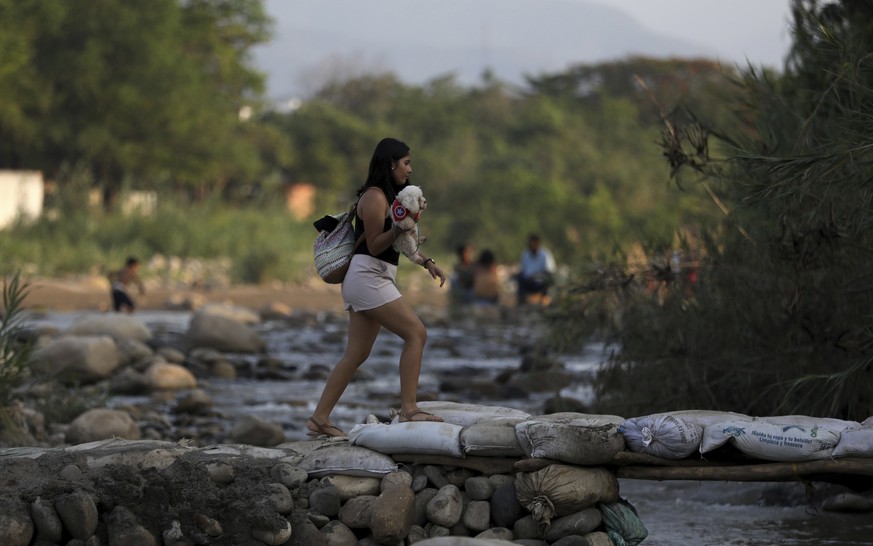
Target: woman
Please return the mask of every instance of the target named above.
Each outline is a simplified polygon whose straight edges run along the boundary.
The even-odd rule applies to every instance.
[[[438,417],[419,409],[417,403],[417,389],[423,353],[427,334],[422,322],[394,284],[400,254],[391,247],[398,234],[392,224],[390,206],[398,192],[408,183],[412,170],[408,145],[393,138],[385,138],[377,144],[372,156],[366,181],[359,190],[355,221],[355,237],[365,236],[356,249],[342,285],[342,296],[349,315],[349,331],[345,352],[329,376],[315,410],[306,425],[311,435],[347,436],[344,432],[330,422],[330,415],[357,369],[368,357],[382,326],[402,338],[405,343],[400,358],[400,421],[443,421]],[[423,266],[434,279],[439,278],[441,288],[446,280],[446,275],[433,259],[425,257]]]

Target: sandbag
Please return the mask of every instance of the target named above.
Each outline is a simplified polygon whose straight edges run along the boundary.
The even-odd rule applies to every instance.
[[[616,454],[625,448],[624,437],[618,432],[618,426],[607,416],[577,414],[583,417],[566,420],[559,418],[539,418],[521,422],[516,427],[516,435],[525,455],[534,458],[543,458],[581,465],[598,465],[611,461]]]
[[[700,447],[700,453],[706,453],[730,442],[742,452],[750,456],[765,460],[789,462],[824,459],[831,457],[835,446],[839,443],[841,425],[836,431],[824,425],[815,424],[808,426],[769,421],[770,418],[756,418],[751,421],[746,420],[728,421],[706,427]]]
[[[687,423],[682,419],[669,414],[660,414],[631,418],[625,421],[619,428],[629,449],[634,452],[647,454],[667,459],[684,459],[699,449],[703,434],[703,427]]]
[[[710,410],[680,410],[653,414],[653,416],[670,415],[682,419],[685,423],[700,426],[703,430],[707,426],[727,421],[742,420],[753,420],[754,417],[739,413],[734,412]]]
[[[503,419],[489,419],[465,427],[461,430],[460,439],[462,451],[466,455],[492,457],[524,457],[524,452],[516,435],[516,425],[524,420],[515,418],[507,418]]]
[[[349,431],[349,442],[354,446],[361,446],[386,454],[419,454],[442,455],[462,458],[460,434],[463,427],[454,424],[443,422],[434,422],[418,421],[390,424],[362,424],[356,425]]]
[[[353,446],[345,442],[323,446],[306,453],[298,467],[307,472],[310,478],[335,474],[364,477],[381,477],[397,470],[400,466],[389,456],[363,447]]]
[[[588,468],[558,464],[553,464],[535,472],[517,474],[515,482],[516,496],[519,503],[529,511],[540,526],[547,529],[553,518],[572,514],[599,503],[613,503],[619,499],[619,482],[613,473],[601,467]]]
[[[648,532],[635,509],[625,498],[621,498],[615,503],[606,504],[602,503],[597,506],[601,514],[603,524],[610,539],[615,546],[635,546],[647,538]]]
[[[860,426],[847,429],[841,432],[840,439],[833,451],[832,455],[835,457],[873,457],[873,426]]]
[[[506,418],[529,419],[531,414],[512,408],[497,406],[490,406],[442,401],[423,401],[418,403],[418,408],[443,418],[444,422],[464,426],[472,425],[485,420]],[[395,417],[392,423],[396,423],[400,420]]]

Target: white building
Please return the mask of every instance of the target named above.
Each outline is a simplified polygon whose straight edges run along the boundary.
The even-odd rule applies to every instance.
[[[42,173],[38,171],[22,171],[0,170],[0,230],[10,226],[17,218],[21,217],[33,219],[37,218],[42,214],[44,198],[44,182]]]

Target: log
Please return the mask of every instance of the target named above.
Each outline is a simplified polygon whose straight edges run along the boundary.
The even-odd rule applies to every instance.
[[[701,460],[696,466],[668,467],[630,465],[617,467],[615,473],[618,478],[653,480],[734,481],[762,482],[775,481],[808,481],[810,476],[828,474],[873,476],[873,459],[855,458],[847,458],[836,460],[830,459],[789,463],[779,462],[760,464],[747,464],[727,466],[713,466]]]
[[[415,465],[441,465],[445,466],[466,468],[480,472],[486,475],[493,474],[504,474],[513,472],[516,459],[492,457],[483,457],[469,456],[462,458],[457,458],[452,456],[444,455],[404,454],[394,454],[390,456],[397,462],[414,464]]]

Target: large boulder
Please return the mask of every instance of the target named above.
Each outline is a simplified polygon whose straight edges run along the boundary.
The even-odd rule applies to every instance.
[[[66,383],[89,384],[108,378],[119,367],[122,357],[114,339],[106,334],[101,336],[62,336],[35,350],[32,356],[31,369],[35,374],[55,376],[59,380]]]
[[[133,419],[126,412],[102,408],[96,408],[85,412],[73,420],[67,432],[67,441],[72,444],[78,444],[118,437],[130,440],[138,440],[142,437],[139,428]]]
[[[191,319],[186,335],[186,341],[190,347],[204,347],[226,352],[245,353],[263,353],[267,345],[252,328],[242,322],[225,316],[206,313],[197,313]]]
[[[117,339],[128,339],[143,342],[148,341],[152,336],[150,329],[134,316],[120,313],[102,313],[100,314],[88,314],[74,321],[64,334],[74,336],[86,336],[107,335]]]

